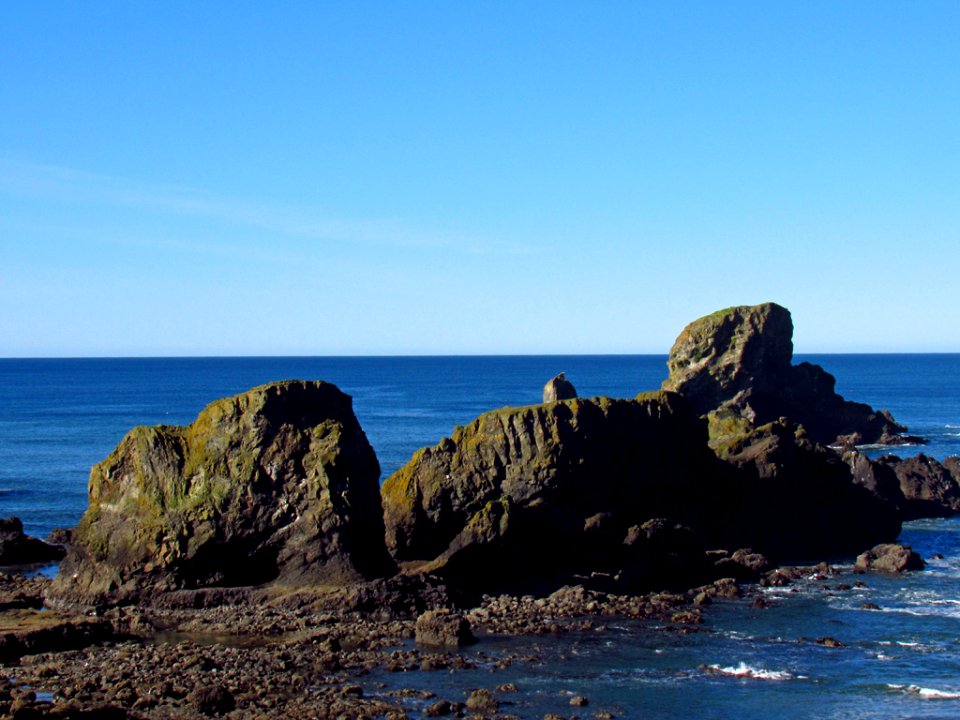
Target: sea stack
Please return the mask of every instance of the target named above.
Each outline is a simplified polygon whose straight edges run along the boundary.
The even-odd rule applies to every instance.
[[[887,410],[877,411],[865,404],[848,401],[835,392],[835,378],[820,366],[808,363],[792,364],[792,317],[787,309],[772,302],[758,305],[731,307],[701,318],[688,325],[680,334],[671,349],[668,361],[669,375],[662,388],[684,394],[698,413],[710,416],[712,432],[724,432],[723,427],[739,427],[743,420],[756,427],[785,417],[803,426],[809,438],[823,443],[845,445],[874,443],[897,444],[920,439],[901,437],[907,428],[896,422]]]
[[[134,427],[109,456],[91,470],[88,505],[50,595],[57,602],[81,604],[133,601],[150,592],[222,586],[253,585],[269,582],[290,586],[347,583],[390,572],[394,568],[385,549],[378,461],[353,412],[351,398],[329,383],[290,381],[262,386],[208,405],[189,426]]]

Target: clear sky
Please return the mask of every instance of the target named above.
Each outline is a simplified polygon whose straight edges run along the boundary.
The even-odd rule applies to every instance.
[[[665,353],[685,323],[721,307],[774,300],[792,309],[799,352],[960,351],[960,2],[393,2],[95,2],[33,0],[0,3],[0,356],[331,354]]]

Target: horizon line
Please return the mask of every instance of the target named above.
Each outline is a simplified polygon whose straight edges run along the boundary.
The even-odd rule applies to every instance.
[[[171,355],[11,355],[0,356],[0,361],[31,360],[175,360],[286,359],[411,359],[434,358],[442,359],[465,358],[515,358],[562,357],[669,357],[669,352],[568,352],[529,353],[519,352],[515,353],[414,353],[306,354],[193,354]],[[793,356],[899,356],[960,355],[960,351],[794,351]]]

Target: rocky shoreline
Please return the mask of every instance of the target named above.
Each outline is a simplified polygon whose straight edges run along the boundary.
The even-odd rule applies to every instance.
[[[815,567],[776,568],[763,573],[755,583],[739,583],[730,577],[683,592],[618,595],[568,585],[545,597],[499,595],[484,597],[477,607],[450,612],[468,624],[478,643],[471,648],[412,642],[418,635],[417,620],[411,615],[393,615],[385,611],[342,610],[325,594],[300,593],[295,597],[273,597],[259,588],[238,589],[211,607],[123,606],[90,617],[29,610],[29,614],[45,616],[42,627],[33,628],[29,616],[21,615],[17,629],[5,626],[0,633],[0,672],[10,679],[0,690],[0,716],[18,718],[128,718],[135,719],[211,717],[248,718],[298,717],[323,719],[342,718],[478,717],[511,719],[510,695],[518,690],[496,680],[496,672],[519,663],[540,663],[538,655],[490,654],[486,642],[495,637],[528,635],[558,638],[586,633],[603,633],[612,622],[645,621],[648,633],[693,633],[708,628],[709,606],[716,601],[740,602],[763,608],[761,587],[827,583],[836,571],[825,563]],[[472,695],[439,698],[412,687],[386,693],[372,673],[475,672],[479,689]],[[49,579],[0,576],[0,598],[14,594],[32,597],[35,606],[49,586]],[[612,709],[592,708],[588,717],[616,717]],[[585,716],[572,708],[569,718]],[[81,636],[77,625],[89,626]]]
[[[647,622],[652,632],[699,632],[714,600],[763,604],[755,589],[832,575],[830,565],[792,565],[813,559],[857,556],[857,571],[900,572],[922,568],[922,560],[895,542],[903,520],[960,512],[960,459],[867,458],[855,450],[856,442],[898,443],[906,430],[888,414],[836,396],[831,376],[815,366],[792,366],[792,322],[786,309],[770,304],[723,310],[689,325],[674,344],[665,389],[628,398],[580,398],[562,373],[546,384],[543,405],[492,410],[416,455],[380,486],[379,463],[343,392],[326,382],[275,382],[211,404],[189,426],[136,428],[91,472],[88,509],[76,529],[45,542],[25,537],[16,518],[0,524],[0,564],[64,558],[55,579],[0,574],[0,661],[8,683],[0,689],[0,716],[19,718],[166,718],[210,716],[237,718],[390,718],[450,716],[510,717],[510,688],[487,681],[468,697],[430,698],[412,688],[381,692],[370,674],[495,670],[536,658],[488,656],[484,641],[492,637],[600,632],[616,618]],[[587,697],[573,696],[570,717],[614,717],[613,709],[587,707]]]

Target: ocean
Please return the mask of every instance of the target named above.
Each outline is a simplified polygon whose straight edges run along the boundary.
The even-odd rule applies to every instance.
[[[513,681],[521,690],[502,711],[524,718],[539,718],[549,712],[571,716],[570,694],[587,695],[591,705],[576,713],[586,718],[601,708],[625,718],[804,718],[951,718],[960,716],[960,518],[907,523],[901,539],[932,560],[926,571],[899,577],[843,575],[768,592],[766,610],[741,602],[718,602],[709,608],[703,630],[686,636],[637,623],[610,623],[606,631],[551,639],[491,639],[471,650],[481,665],[487,655],[536,654],[541,661],[516,664],[485,679],[473,673],[425,673],[377,679],[385,693],[393,686],[420,687],[454,698],[470,688]],[[658,388],[666,373],[666,356],[487,356],[458,357],[57,359],[0,359],[0,517],[19,515],[29,533],[43,537],[53,528],[74,526],[85,508],[88,468],[105,457],[134,424],[188,424],[208,402],[270,381],[298,378],[331,381],[354,398],[354,409],[379,458],[384,478],[403,465],[417,448],[431,445],[488,409],[539,402],[544,382],[563,370],[582,396],[605,395],[627,397]],[[796,360],[818,363],[837,377],[837,390],[849,399],[888,409],[915,434],[929,438],[930,445],[894,449],[902,457],[922,452],[939,459],[960,453],[960,355],[797,355]],[[844,646],[831,649],[815,642],[820,637],[836,637]],[[865,579],[866,587],[836,589]],[[872,456],[889,451],[872,447]]]

